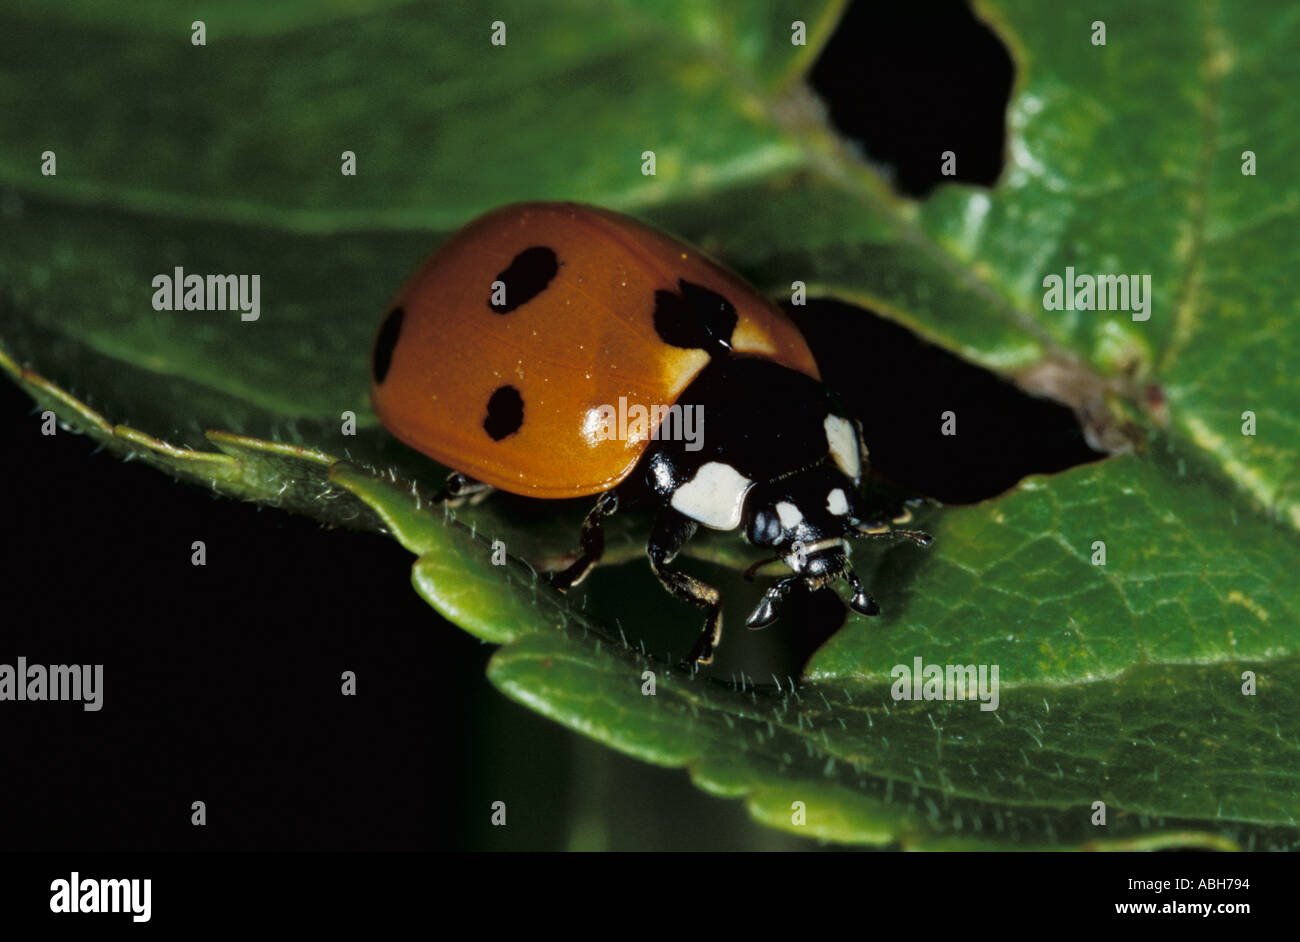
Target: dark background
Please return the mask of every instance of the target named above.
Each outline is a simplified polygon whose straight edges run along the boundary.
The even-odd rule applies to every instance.
[[[684,772],[646,766],[568,732],[498,694],[483,677],[492,649],[440,619],[416,596],[409,583],[410,554],[385,536],[323,529],[312,521],[228,500],[93,449],[94,442],[65,432],[43,438],[32,402],[10,383],[0,385],[0,440],[7,444],[1,477],[6,536],[0,662],[105,664],[104,710],[90,714],[69,703],[0,704],[0,849],[182,849],[813,848],[815,844],[759,828],[737,803],[696,792]],[[895,5],[855,5],[811,75],[838,125],[910,195],[922,196],[939,184],[940,152],[957,151],[960,181],[992,186],[1001,170],[1011,63],[1001,44],[958,3],[913,12]],[[1055,470],[1091,458],[1066,410],[1033,400],[891,325],[850,312],[853,344],[811,337],[828,374],[856,377],[841,393],[865,419],[873,460],[903,488],[951,501],[969,501],[999,493],[1025,473]],[[933,433],[943,408],[961,409],[964,435],[939,441]],[[507,801],[509,827],[489,826],[489,805]],[[879,368],[861,371],[851,350],[874,349]],[[359,696],[339,695],[343,670],[357,672]],[[189,825],[193,800],[207,802],[207,827]],[[190,544],[206,541],[208,566],[190,565]]]

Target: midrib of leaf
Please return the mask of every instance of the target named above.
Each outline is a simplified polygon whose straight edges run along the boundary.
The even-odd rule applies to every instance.
[[[186,220],[201,219],[207,222],[255,227],[308,236],[336,235],[377,231],[422,233],[453,230],[465,221],[463,214],[432,209],[402,207],[374,210],[321,210],[271,206],[263,202],[226,197],[183,196],[159,190],[128,187],[91,180],[65,179],[62,175],[53,181],[22,179],[25,192],[53,203],[123,212],[163,219]],[[0,164],[0,180],[16,182],[22,172],[14,166]]]
[[[1188,195],[1188,217],[1189,247],[1175,302],[1175,322],[1173,334],[1159,362],[1158,372],[1163,373],[1186,344],[1195,328],[1201,271],[1206,237],[1206,225],[1211,174],[1218,138],[1218,111],[1222,85],[1228,72],[1227,63],[1229,58],[1220,29],[1214,25],[1214,13],[1218,8],[1218,0],[1201,0],[1198,7],[1201,14],[1204,55],[1200,70],[1204,83],[1203,92],[1198,98],[1202,124],[1201,148],[1191,190]]]

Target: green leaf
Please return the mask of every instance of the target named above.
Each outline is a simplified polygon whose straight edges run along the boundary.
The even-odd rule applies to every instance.
[[[1007,168],[995,190],[949,185],[921,204],[901,199],[833,133],[799,78],[838,16],[839,4],[556,3],[504,3],[492,11],[397,4],[238,5],[208,20],[208,47],[190,46],[188,20],[157,7],[68,4],[55,16],[24,0],[0,14],[0,77],[11,127],[0,148],[0,366],[59,418],[116,450],[224,494],[391,534],[414,554],[413,587],[449,620],[501,647],[488,672],[505,693],[577,731],[650,763],[684,767],[708,793],[743,799],[757,820],[800,834],[849,843],[919,847],[1294,847],[1300,810],[1300,619],[1296,377],[1297,181],[1286,171],[1300,12],[1254,5],[1108,4],[1078,12],[1011,0],[979,5],[1017,60]],[[634,211],[702,245],[774,293],[801,279],[818,292],[866,304],[952,350],[1076,407],[1094,440],[1123,456],[1021,484],[993,501],[925,514],[936,546],[865,555],[860,565],[887,614],[851,621],[816,653],[800,682],[684,675],[625,623],[661,618],[681,653],[697,626],[693,612],[664,600],[642,565],[597,571],[584,610],[538,576],[573,552],[582,502],[539,507],[505,497],[451,511],[429,503],[442,471],[386,435],[368,408],[365,351],[386,300],[432,246],[477,211],[515,199],[571,198]],[[261,274],[262,316],[152,310],[152,276],[173,269]],[[1151,316],[1044,310],[1043,277],[1066,269],[1151,275]],[[970,700],[895,700],[894,667],[925,664],[998,666],[998,709]],[[737,542],[714,538],[691,546],[697,560],[734,573],[752,560]],[[614,519],[611,563],[640,556],[645,521]],[[59,175],[43,178],[34,153],[56,151]],[[789,45],[791,21],[807,21],[810,46]],[[341,151],[357,152],[358,176],[339,174]],[[487,42],[494,19],[508,23],[507,46]],[[1241,175],[1241,151],[1255,151],[1259,175]],[[1107,46],[1090,44],[1093,19],[1107,22]],[[657,152],[658,176],[640,175],[645,149]],[[507,566],[492,565],[495,539],[511,550]],[[1258,435],[1242,435],[1243,411],[1257,414]],[[1096,801],[1107,804],[1107,827],[1090,823]],[[51,49],[79,68],[50,70]],[[357,435],[341,433],[345,412],[356,414]]]

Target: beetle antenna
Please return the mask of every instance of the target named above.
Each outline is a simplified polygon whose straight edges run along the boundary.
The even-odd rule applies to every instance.
[[[845,535],[856,538],[864,538],[886,540],[907,539],[919,546],[929,546],[933,541],[932,536],[924,531],[890,528],[886,526],[869,526],[864,523],[847,530]]]
[[[771,563],[780,561],[784,558],[778,555],[765,558],[759,560],[745,570],[743,576],[746,581],[754,581],[757,571],[761,568]]]

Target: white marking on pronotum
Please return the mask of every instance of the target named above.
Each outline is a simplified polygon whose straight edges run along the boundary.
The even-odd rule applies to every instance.
[[[839,516],[845,515],[849,510],[847,498],[842,488],[834,488],[829,492],[827,500],[827,509],[832,515]]]
[[[740,523],[744,497],[754,483],[726,463],[708,462],[701,466],[692,479],[681,486],[673,494],[669,504],[676,510],[710,528],[721,530],[735,529]]]
[[[792,529],[798,525],[803,520],[803,516],[799,509],[793,504],[789,502],[784,501],[776,503],[775,508],[783,528]]]
[[[842,472],[857,484],[861,471],[858,439],[853,424],[847,419],[829,414],[823,421],[830,452]]]

